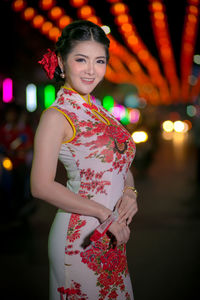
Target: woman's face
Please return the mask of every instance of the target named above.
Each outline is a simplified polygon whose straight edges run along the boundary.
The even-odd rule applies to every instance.
[[[66,61],[64,61],[64,70],[66,78],[65,86],[66,86],[75,90],[81,95],[85,97],[92,91],[103,78],[105,74],[106,70],[106,54],[104,46],[96,41],[91,40],[87,41],[80,42],[74,47],[67,57]]]

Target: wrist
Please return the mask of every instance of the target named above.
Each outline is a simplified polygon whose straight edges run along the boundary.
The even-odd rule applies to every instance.
[[[138,192],[136,188],[133,186],[128,186],[128,185],[124,187],[123,193],[129,190],[129,191],[133,191],[137,198],[138,195]]]
[[[101,223],[105,221],[112,213],[113,212],[109,209],[105,207],[101,207],[103,208],[99,209],[98,218],[99,219]]]

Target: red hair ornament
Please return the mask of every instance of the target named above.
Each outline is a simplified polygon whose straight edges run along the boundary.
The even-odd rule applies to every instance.
[[[58,61],[57,56],[53,50],[52,52],[49,48],[48,51],[45,55],[44,53],[42,60],[38,61],[39,64],[41,64],[47,75],[49,79],[53,79],[54,78],[54,74],[55,70],[58,65]]]

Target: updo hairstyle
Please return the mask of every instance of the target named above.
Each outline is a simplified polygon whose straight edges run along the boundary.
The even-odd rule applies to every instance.
[[[66,60],[66,59],[68,55],[79,42],[84,41],[89,41],[93,40],[101,44],[105,47],[106,56],[106,60],[108,63],[109,57],[109,46],[110,42],[102,28],[95,24],[89,21],[85,20],[77,20],[79,21],[75,21],[68,25],[63,29],[62,34],[58,40],[55,46],[55,53],[60,55],[63,61]],[[62,80],[64,80],[60,77],[61,71],[61,70],[59,66],[55,69],[55,71],[54,76],[57,81]]]

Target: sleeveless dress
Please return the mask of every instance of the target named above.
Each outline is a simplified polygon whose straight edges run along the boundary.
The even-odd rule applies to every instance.
[[[56,100],[50,107],[57,110],[65,116],[73,128],[74,134],[71,139],[62,143],[59,154],[59,158],[67,172],[67,188],[83,197],[87,198],[102,204],[112,210],[122,195],[126,176],[135,154],[135,145],[129,132],[111,115],[102,106],[94,104],[95,98],[91,96],[88,102],[74,90],[63,87],[58,92]],[[70,213],[58,209],[50,231],[49,238],[50,286],[50,300],[71,299],[91,300],[116,299],[133,299],[132,287],[127,265],[126,252],[126,244],[115,248],[112,243],[112,238],[108,233],[88,247],[90,243],[89,238],[99,224],[98,218]]]

